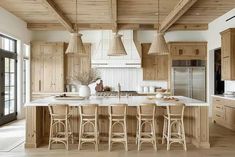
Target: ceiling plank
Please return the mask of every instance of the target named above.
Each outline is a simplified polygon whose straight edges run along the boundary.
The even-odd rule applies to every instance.
[[[42,4],[50,11],[54,14],[57,19],[69,32],[73,32],[75,31],[72,24],[69,19],[65,16],[64,15],[60,8],[56,5],[54,1],[50,0],[42,0]]]
[[[58,23],[28,23],[27,26],[27,28],[33,31],[37,31],[56,30],[65,30],[65,29],[62,24]],[[144,24],[126,23],[118,23],[117,26],[119,30],[126,30],[130,29],[135,30],[154,30],[158,29],[158,25],[156,24]],[[111,30],[113,27],[113,23],[78,23],[78,26],[80,30]],[[207,30],[208,28],[208,24],[200,24],[195,23],[197,24],[173,24],[169,29],[169,31],[182,30]]]
[[[166,32],[168,29],[169,28],[180,18],[183,14],[191,8],[191,6],[198,0],[180,0],[180,1],[175,7],[161,23],[160,28],[160,32]]]

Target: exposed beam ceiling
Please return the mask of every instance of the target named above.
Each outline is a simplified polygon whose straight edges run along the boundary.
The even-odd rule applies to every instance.
[[[60,9],[55,3],[53,0],[42,0],[42,4],[50,11],[54,14],[57,19],[69,32],[73,32],[75,31],[72,24],[67,17],[63,15],[63,13]]]
[[[56,30],[65,30],[65,29],[61,24],[55,23],[28,23],[27,26],[27,28],[33,31],[37,31]],[[128,23],[121,23],[116,25],[119,30],[133,29],[134,30],[154,30],[158,29],[158,25],[156,24],[138,24],[132,23],[134,24]],[[98,29],[108,30],[113,29],[113,24],[111,23],[78,23],[78,26],[80,30],[100,30]],[[173,24],[168,30],[168,31],[179,30],[207,30],[208,28],[208,24],[204,24],[198,23],[200,24]]]
[[[168,29],[169,28],[180,18],[183,14],[191,8],[191,6],[198,0],[181,0],[175,7],[162,22],[160,26],[160,32],[166,32]]]

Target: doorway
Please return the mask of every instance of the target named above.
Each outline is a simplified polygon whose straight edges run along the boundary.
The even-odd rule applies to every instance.
[[[16,47],[17,41],[13,39],[6,36],[0,34],[0,126],[11,121],[16,120],[17,112],[17,84],[16,80],[17,76],[17,58]]]
[[[214,94],[224,94],[224,82],[225,81],[221,80],[221,49],[217,49],[216,51],[215,49],[214,56]]]

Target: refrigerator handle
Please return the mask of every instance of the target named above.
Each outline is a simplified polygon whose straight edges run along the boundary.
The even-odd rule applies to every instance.
[[[193,96],[193,69],[191,68],[189,68],[189,92],[188,90],[189,94],[189,97],[192,98]]]

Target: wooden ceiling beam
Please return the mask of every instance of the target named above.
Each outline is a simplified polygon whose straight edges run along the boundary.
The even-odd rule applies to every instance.
[[[113,32],[117,32],[118,30],[118,26],[117,22],[118,18],[117,20],[118,17],[117,12],[118,14],[117,9],[117,5],[118,1],[116,0],[110,0],[111,10],[111,17],[113,25],[113,29],[112,27]]]
[[[70,32],[74,32],[75,31],[73,27],[73,25],[67,17],[65,16],[64,15],[62,11],[56,4],[53,0],[41,0],[42,4],[50,11],[54,14],[57,19],[66,29],[67,30]]]
[[[168,15],[161,23],[159,31],[162,32],[166,32],[168,29],[169,28],[181,17],[184,13],[190,9],[193,4],[196,4],[194,3],[198,0],[180,0],[180,1]]]
[[[190,31],[195,30],[208,30],[208,25],[207,23],[191,24],[176,24],[178,23],[174,24],[167,30],[170,31],[174,31],[178,30],[185,31],[183,30],[187,31],[192,30]]]
[[[59,23],[28,23],[27,26],[27,28],[33,31],[37,31],[56,30],[65,30],[64,26]],[[154,30],[158,29],[158,25],[156,24],[143,24],[125,23],[118,23],[117,26],[119,30],[129,30],[127,29],[136,30]],[[80,30],[109,30],[113,29],[113,23],[78,23],[78,26]],[[207,30],[208,28],[208,24],[173,24],[168,30],[168,31],[185,30]]]

